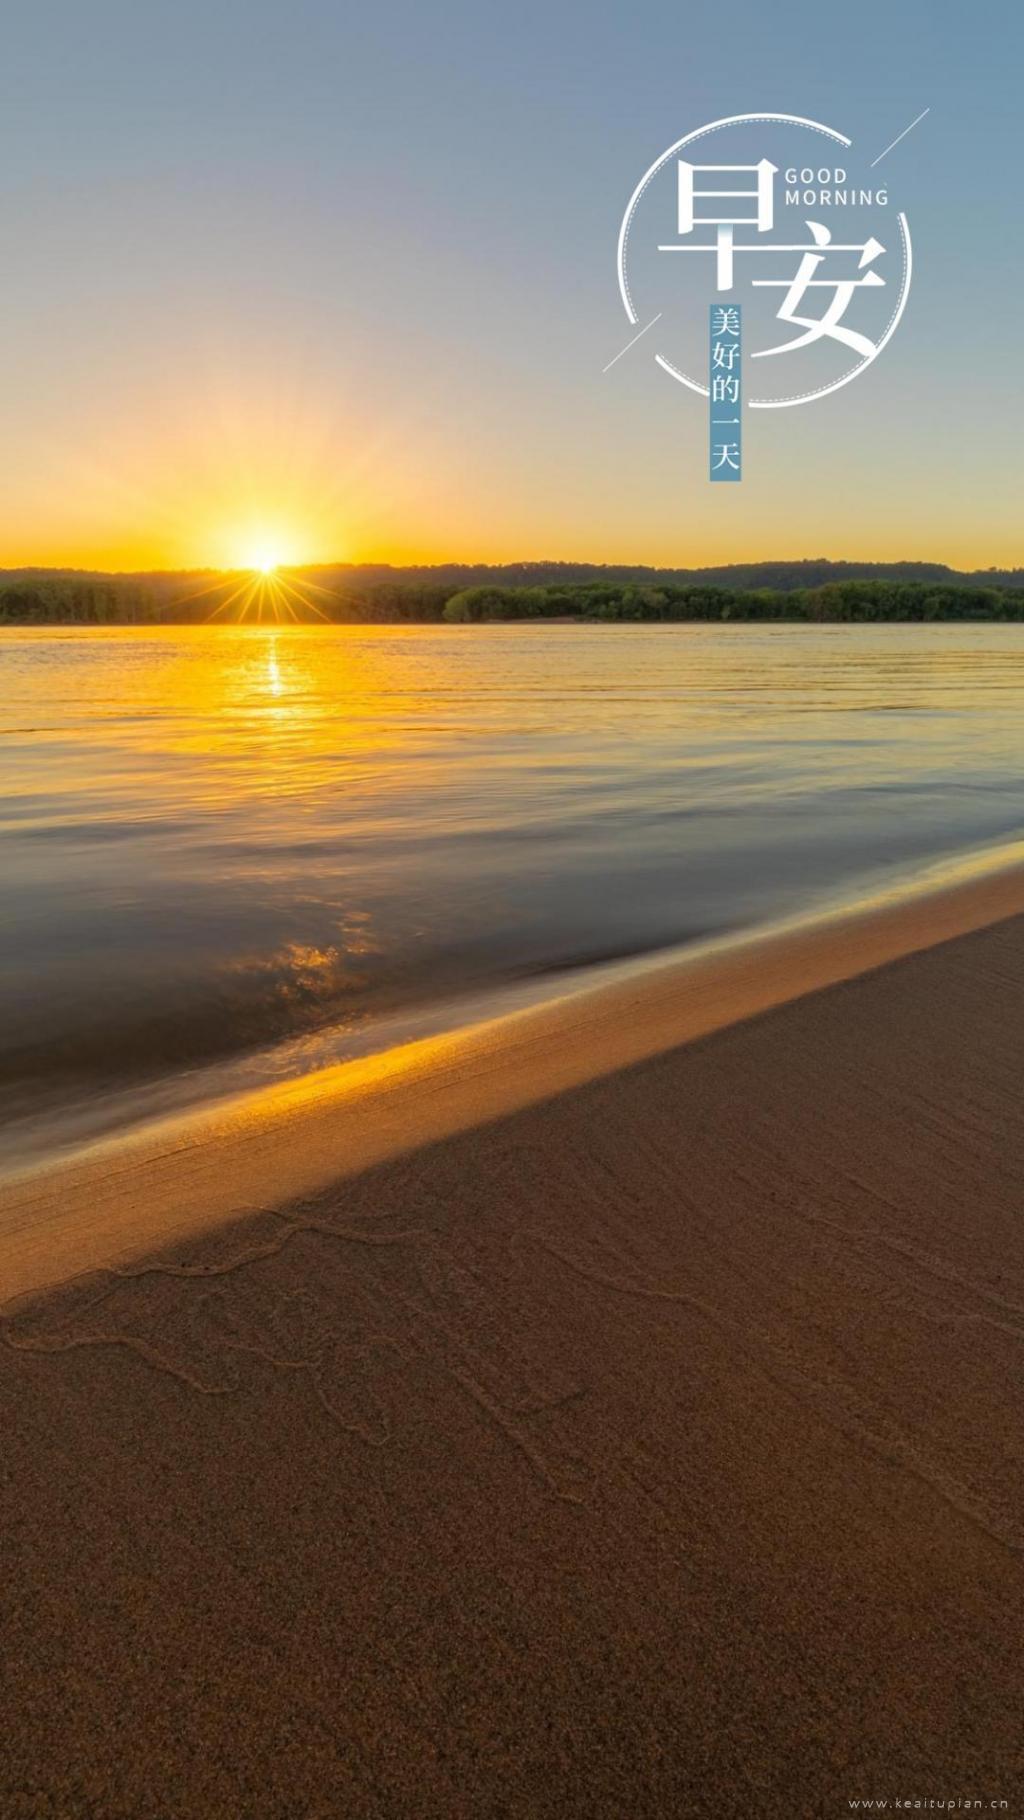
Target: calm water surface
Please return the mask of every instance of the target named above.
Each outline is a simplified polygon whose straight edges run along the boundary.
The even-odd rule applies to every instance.
[[[210,1065],[284,1072],[433,1024],[456,1023],[501,990],[552,990],[570,969],[756,923],[1024,833],[1024,637],[1017,627],[482,627],[1,630],[0,1090],[11,1154],[40,1131],[86,1131],[167,1089],[206,1091]]]

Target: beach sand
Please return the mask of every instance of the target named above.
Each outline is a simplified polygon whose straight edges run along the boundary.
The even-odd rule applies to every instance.
[[[264,1151],[267,1211],[178,1235],[158,1256],[128,1256],[128,1227],[151,1240],[146,1175],[111,1167],[102,1219],[77,1218],[82,1175],[8,1196],[0,1237],[8,1293],[43,1290],[45,1258],[25,1237],[35,1208],[49,1235],[51,1273],[116,1252],[120,1262],[7,1305],[0,1329],[0,1498],[3,1713],[0,1814],[15,1817],[538,1817],[837,1815],[867,1798],[1021,1800],[1024,1673],[1024,1131],[1024,919],[1013,918],[913,954],[663,1052],[502,1113],[479,1091],[472,1114],[439,1115],[437,1141],[358,1151],[351,1174],[286,1201]],[[194,1149],[171,1147],[161,1164],[194,1185]],[[590,1039],[618,1055],[595,1010]],[[372,1122],[372,1094],[348,1118]]]

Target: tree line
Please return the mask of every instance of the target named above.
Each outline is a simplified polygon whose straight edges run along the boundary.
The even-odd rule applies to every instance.
[[[566,564],[509,565],[488,569],[450,565],[402,570],[376,564],[294,572],[284,577],[297,617],[339,623],[465,623],[559,619],[586,622],[731,621],[1018,621],[1024,617],[1024,571],[959,572],[927,564],[866,565],[814,563],[738,565],[731,569],[696,571],[629,570]],[[218,623],[238,617],[239,576],[207,573],[124,576],[22,571],[0,574],[0,624],[103,625]],[[272,609],[252,601],[246,612],[249,623],[272,616]]]
[[[590,622],[848,622],[1019,621],[1024,619],[1024,592],[1003,588],[910,581],[828,581],[816,587],[797,589],[740,589],[721,586],[660,588],[601,584],[578,587],[506,589],[479,587],[460,591],[445,604],[444,617],[449,624],[539,619]]]

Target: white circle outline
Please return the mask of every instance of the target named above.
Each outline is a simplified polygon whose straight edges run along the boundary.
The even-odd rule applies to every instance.
[[[640,180],[629,201],[620,228],[617,253],[617,268],[620,293],[630,322],[634,325],[640,320],[633,307],[625,267],[626,248],[633,215],[650,180],[679,149],[710,133],[734,125],[759,122],[798,125],[817,131],[848,147],[853,141],[821,123],[800,116],[762,113],[731,116],[707,124],[682,137],[661,154]],[[749,408],[782,408],[816,400],[841,388],[869,366],[890,340],[902,317],[909,294],[912,272],[912,248],[909,227],[905,213],[901,211],[897,217],[902,236],[904,259],[900,294],[887,327],[871,355],[865,357],[846,374],[815,391],[786,399],[750,399]],[[709,388],[694,381],[674,367],[658,353],[655,360],[669,375],[700,396],[707,397]]]

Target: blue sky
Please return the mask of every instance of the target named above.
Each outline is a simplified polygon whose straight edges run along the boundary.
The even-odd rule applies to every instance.
[[[934,557],[969,565],[1020,561],[1016,412],[1024,358],[1014,326],[1024,258],[1018,194],[1022,17],[1007,4],[869,4],[830,12],[808,5],[494,5],[174,4],[46,4],[8,19],[0,80],[0,191],[6,260],[0,451],[0,560],[128,566],[226,561],[262,524],[295,557],[563,557],[689,562],[762,554]],[[926,106],[931,111],[882,167],[913,225],[917,275],[904,324],[873,369],[828,402],[761,416],[742,488],[707,488],[700,404],[664,378],[640,347],[604,377],[600,370],[629,336],[613,271],[618,220],[635,181],[667,144],[708,119],[762,108],[813,116],[880,150]]]

